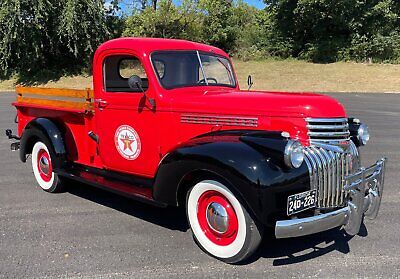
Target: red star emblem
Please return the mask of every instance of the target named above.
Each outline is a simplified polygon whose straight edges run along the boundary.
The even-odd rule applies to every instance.
[[[121,136],[120,141],[121,139],[121,141],[124,145],[124,149],[122,150],[126,151],[124,150],[129,149],[132,153],[133,151],[131,146],[134,141],[135,143],[135,139],[131,138],[126,134],[124,135],[126,136]]]

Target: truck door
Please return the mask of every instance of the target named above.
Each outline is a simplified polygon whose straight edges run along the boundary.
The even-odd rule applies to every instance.
[[[155,96],[154,87],[148,81],[147,75],[140,60],[134,55],[130,53],[120,53],[116,54],[105,55],[102,59],[102,86],[98,86],[100,83],[95,84],[95,114],[96,132],[99,138],[99,143],[98,148],[103,166],[108,169],[143,176],[152,177],[156,170],[159,160],[159,140],[156,118],[156,112],[146,100],[145,96],[140,88],[131,89],[128,84],[128,79],[133,75],[139,76],[142,82],[142,88],[148,96]]]

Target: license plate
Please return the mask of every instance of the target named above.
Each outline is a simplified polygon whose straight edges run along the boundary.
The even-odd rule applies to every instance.
[[[315,190],[310,190],[312,191],[308,191],[292,195],[288,197],[287,204],[287,215],[292,215],[303,211],[316,206],[317,198],[317,191]]]

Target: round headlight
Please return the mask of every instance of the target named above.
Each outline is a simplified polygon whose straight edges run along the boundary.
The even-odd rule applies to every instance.
[[[365,145],[366,145],[370,138],[369,129],[368,131],[368,126],[364,124],[361,124],[358,129],[358,136],[357,136],[360,143],[360,144]]]
[[[299,168],[302,164],[304,160],[303,146],[300,142],[293,140],[289,140],[285,148],[284,160],[285,164],[289,167]]]

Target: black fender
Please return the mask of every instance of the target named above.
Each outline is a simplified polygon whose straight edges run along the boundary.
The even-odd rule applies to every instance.
[[[65,164],[66,160],[66,150],[62,134],[60,130],[54,122],[46,118],[36,118],[28,123],[22,133],[20,144],[20,158],[22,162],[26,162],[26,156],[32,151],[33,145],[35,140],[39,140],[44,141],[45,144],[50,147],[50,151],[52,156],[53,164],[55,168],[61,168]]]
[[[171,205],[180,205],[180,193],[186,182],[195,183],[196,174],[208,174],[201,179],[219,178],[223,180],[232,191],[261,223],[268,226],[274,226],[277,219],[287,218],[286,213],[287,196],[311,189],[308,169],[305,163],[299,168],[291,168],[286,166],[283,158],[285,149],[288,139],[281,136],[280,132],[270,132],[237,130],[239,131],[224,131],[207,134],[193,139],[186,143],[179,146],[164,157],[161,162],[155,178],[153,196],[155,200]]]

